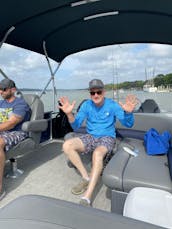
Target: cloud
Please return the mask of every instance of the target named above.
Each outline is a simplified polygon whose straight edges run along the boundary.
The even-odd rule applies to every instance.
[[[124,45],[105,46],[107,47],[93,49],[78,53],[65,58],[55,76],[55,81],[57,89],[64,88],[68,89],[83,88],[87,88],[89,81],[94,78],[100,78],[106,83],[129,81],[138,80],[145,80],[145,68],[150,78],[154,75],[171,73],[172,69],[171,65],[172,47],[168,45],[154,44],[126,44]],[[45,57],[39,54],[5,44],[0,51],[0,57],[1,69],[10,77],[14,79],[19,87],[38,88],[44,88],[50,78],[50,71]],[[53,72],[58,65],[58,63],[51,61]]]
[[[156,44],[152,44],[149,46],[150,52],[152,56],[153,57],[157,58],[158,57],[165,58],[163,57],[168,58],[168,57],[171,58],[172,53],[172,49],[171,47],[167,45]]]

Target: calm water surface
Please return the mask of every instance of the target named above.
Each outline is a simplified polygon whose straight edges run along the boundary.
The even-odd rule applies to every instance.
[[[124,101],[127,94],[135,94],[141,102],[145,101],[145,99],[154,99],[159,106],[161,112],[172,112],[172,92],[160,92],[152,93],[140,91],[125,91],[121,93],[119,91],[118,95],[115,95],[115,98],[113,91],[107,91],[106,93],[106,97],[110,98],[114,98],[115,100],[123,102]],[[61,90],[57,91],[57,100],[62,96],[67,96],[71,102],[74,100],[76,101],[76,105],[75,107],[76,109],[83,99],[87,99],[90,98],[89,92],[86,90]],[[45,109],[45,111],[48,111],[53,110],[53,93],[50,91],[46,92],[42,97],[42,99],[44,103]],[[58,110],[57,105],[56,108]]]

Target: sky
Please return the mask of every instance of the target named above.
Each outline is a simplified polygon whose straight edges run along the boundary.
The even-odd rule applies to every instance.
[[[80,89],[87,88],[90,80],[96,78],[103,80],[105,84],[112,83],[118,83],[126,81],[144,80],[149,79],[159,74],[165,74],[172,73],[172,46],[168,45],[154,44],[123,44],[121,45],[107,46],[105,47],[97,48],[71,55],[65,58],[61,64],[55,76],[55,84],[57,89]],[[50,78],[50,73],[46,59],[44,56],[30,51],[15,47],[10,45],[4,44],[0,50],[0,67],[7,76],[15,81],[18,88],[26,88],[43,89],[49,80]],[[55,70],[58,65],[56,62],[51,60],[52,69]],[[0,79],[4,79],[2,75],[0,75]],[[48,88],[52,88],[50,84]]]

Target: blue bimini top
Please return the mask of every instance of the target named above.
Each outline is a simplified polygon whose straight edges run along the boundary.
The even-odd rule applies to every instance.
[[[132,127],[134,123],[134,118],[133,113],[126,113],[121,107],[118,103],[111,99],[105,97],[103,105],[101,107],[97,107],[91,99],[87,100],[82,104],[80,109],[75,118],[75,120],[71,125],[74,130],[77,130],[82,124],[85,119],[86,121],[86,129],[87,133],[88,133],[95,137],[101,137],[105,136],[116,137],[115,127],[116,119],[118,119],[122,125],[126,126],[127,127]]]

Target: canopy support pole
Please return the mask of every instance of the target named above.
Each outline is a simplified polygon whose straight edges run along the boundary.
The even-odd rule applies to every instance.
[[[0,67],[0,72],[4,78],[9,79],[9,77],[5,74],[1,68]],[[16,87],[17,93],[17,95],[23,96],[22,92]]]
[[[51,76],[48,82],[47,83],[47,84],[43,90],[40,96],[41,98],[42,94],[43,94],[50,83],[52,80],[53,92],[53,106],[55,112],[56,97],[57,95],[56,90],[54,77],[61,64],[61,62],[59,63],[58,64],[57,68],[53,71],[55,72],[53,72],[50,62],[46,48],[46,43],[47,42],[43,41],[43,48],[45,56],[47,61]]]
[[[59,63],[58,64],[57,68],[53,71],[55,72],[53,72],[50,62],[47,51],[46,47],[46,43],[47,42],[43,41],[43,48],[45,56],[47,61],[51,76],[42,92],[40,96],[41,98],[42,94],[43,94],[50,83],[52,80],[53,94],[53,111],[57,110],[56,109],[56,102],[57,104],[56,100],[57,94],[55,85],[55,81],[54,77],[59,68],[61,64],[61,62]],[[52,139],[53,138],[52,133],[52,127],[53,129],[52,122],[52,115],[51,113],[50,124],[50,139]]]
[[[3,38],[1,42],[0,43],[0,50],[2,46],[5,42],[10,34],[15,28],[13,25],[12,27],[9,28],[11,29],[8,29]],[[0,72],[3,76],[4,78],[9,79],[9,77],[5,74],[1,68],[0,67]],[[17,91],[18,94],[22,95],[21,91],[16,87]]]
[[[9,35],[15,28],[13,25],[12,27],[9,28],[11,29],[8,29],[3,38],[1,42],[0,43],[0,48],[1,48],[3,44],[4,44],[7,39],[7,38]]]

